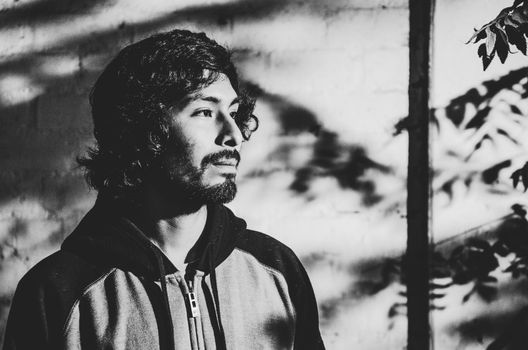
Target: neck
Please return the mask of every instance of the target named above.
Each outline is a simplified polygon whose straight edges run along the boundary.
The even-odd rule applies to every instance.
[[[147,191],[142,212],[138,220],[139,225],[152,242],[160,248],[180,270],[185,263],[185,260],[189,251],[194,245],[204,230],[207,219],[207,206],[204,204],[190,208],[183,203],[170,199],[156,191]]]

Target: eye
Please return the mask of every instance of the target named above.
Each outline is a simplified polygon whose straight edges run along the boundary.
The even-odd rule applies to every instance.
[[[237,111],[233,111],[229,113],[232,119],[236,119],[238,111],[237,113]]]
[[[194,112],[193,112],[192,116],[195,117],[208,117],[206,118],[212,117],[213,113],[213,111],[209,109],[200,109],[202,110],[198,110]]]

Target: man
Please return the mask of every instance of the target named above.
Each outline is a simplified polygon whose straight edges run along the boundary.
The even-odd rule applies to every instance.
[[[242,144],[259,125],[252,113],[254,102],[240,90],[237,74],[226,50],[203,34],[176,30],[153,36],[126,48],[109,64],[97,81],[90,96],[97,147],[78,162],[87,169],[87,180],[99,192],[96,204],[62,245],[61,250],[40,262],[19,283],[12,305],[3,349],[323,349],[314,294],[305,270],[292,251],[271,237],[247,229],[245,222],[221,204],[232,200],[236,192],[235,178]]]

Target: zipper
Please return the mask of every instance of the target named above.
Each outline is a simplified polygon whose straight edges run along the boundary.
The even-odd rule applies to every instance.
[[[200,311],[197,296],[195,292],[195,287],[197,280],[196,271],[187,271],[184,278],[180,277],[179,282],[182,293],[183,293],[186,309],[189,331],[190,342],[192,350],[204,350],[204,342],[202,328],[202,324],[200,316]]]

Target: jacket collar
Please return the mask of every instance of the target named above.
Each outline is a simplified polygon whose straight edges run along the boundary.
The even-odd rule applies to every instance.
[[[138,275],[155,279],[159,276],[159,268],[156,255],[161,256],[164,269],[167,274],[176,272],[176,268],[157,246],[148,239],[146,234],[135,225],[133,220],[124,211],[98,199],[94,206],[68,238],[63,243],[61,249],[75,254],[96,265],[130,271]],[[190,263],[190,267],[201,270],[206,273],[226,259],[234,248],[239,237],[247,227],[245,221],[235,216],[229,209],[222,205],[210,205],[208,209],[208,217],[204,231],[195,245],[191,248],[191,252],[197,259]]]

